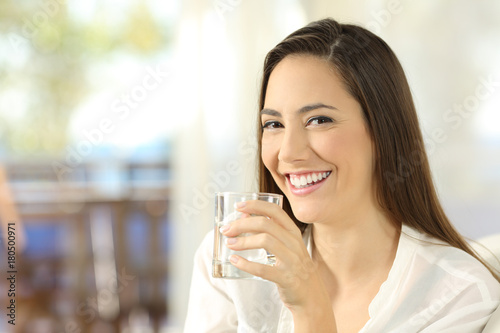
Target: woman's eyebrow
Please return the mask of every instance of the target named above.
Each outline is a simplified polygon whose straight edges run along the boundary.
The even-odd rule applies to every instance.
[[[328,105],[321,103],[316,103],[314,104],[306,105],[300,108],[300,109],[296,112],[300,114],[315,110],[321,108],[325,108],[335,110],[339,110],[335,107],[330,105]],[[260,115],[265,115],[264,114],[277,117],[282,117],[281,113],[277,111],[272,109],[265,108],[260,111]]]
[[[317,109],[321,108],[325,108],[334,110],[338,110],[336,107],[328,105],[326,105],[322,103],[314,103],[316,104],[312,104],[304,106],[298,110],[298,113],[304,113]]]
[[[261,115],[265,115],[264,114],[277,117],[282,117],[281,113],[275,110],[271,109],[263,108],[260,112]]]

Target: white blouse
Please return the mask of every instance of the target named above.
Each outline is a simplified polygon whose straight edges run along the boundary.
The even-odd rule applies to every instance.
[[[407,226],[403,225],[396,256],[388,277],[369,306],[369,320],[359,333],[368,333],[457,332],[463,333],[481,332],[493,311],[500,305],[500,285],[483,265],[467,253],[453,247],[448,246]],[[286,333],[293,332],[293,320],[290,312],[281,301],[275,284],[269,281],[220,279],[211,277],[211,268],[213,245],[213,233],[209,232],[196,252],[187,314],[184,333],[221,332],[273,332]],[[311,255],[311,230],[309,226],[302,237]]]

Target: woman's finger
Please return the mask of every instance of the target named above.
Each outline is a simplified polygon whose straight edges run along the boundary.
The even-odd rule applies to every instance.
[[[230,258],[231,264],[237,268],[248,273],[269,281],[276,282],[277,278],[276,278],[278,274],[274,266],[257,263],[247,260],[240,256],[236,255],[232,255]]]
[[[301,247],[303,243],[302,238],[286,230],[272,219],[262,216],[253,216],[241,219],[235,221],[229,224],[220,229],[224,236],[229,237],[236,237],[240,235],[248,233],[255,234],[267,234],[280,241],[285,244],[285,246],[291,250],[296,250]]]
[[[289,231],[295,234],[300,234],[300,231],[296,225],[284,210],[276,204],[260,200],[249,200],[251,201],[239,202],[237,205],[237,210],[243,213],[265,216],[269,217],[279,224],[284,228]]]
[[[240,251],[254,249],[265,249],[268,253],[272,253],[280,262],[287,263],[297,261],[297,257],[281,240],[277,239],[269,234],[265,233],[260,233],[241,237],[226,238],[226,246],[230,249],[236,251]]]
[[[316,268],[312,260],[300,260],[297,258],[288,262],[277,259],[275,266],[267,265],[250,261],[238,255],[232,255],[230,258],[231,264],[241,270],[253,275],[257,276],[275,283],[281,288],[292,290],[308,282],[316,273]]]
[[[252,233],[267,232],[275,236],[281,232],[285,231],[281,226],[276,223],[271,219],[263,216],[248,216],[250,217],[241,218],[234,221],[221,227],[220,230],[225,236],[230,237],[235,237],[243,233]]]

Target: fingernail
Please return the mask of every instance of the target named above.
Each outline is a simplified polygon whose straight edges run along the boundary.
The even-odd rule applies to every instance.
[[[229,258],[232,263],[236,264],[238,261],[238,257],[234,255],[233,255]]]
[[[226,240],[226,244],[228,245],[232,245],[236,243],[237,241],[237,239],[235,238],[227,238]]]
[[[229,230],[230,229],[230,225],[228,224],[226,225],[224,225],[220,227],[220,232],[223,233]]]
[[[236,205],[237,208],[242,208],[246,206],[246,202],[242,201],[243,202],[237,202]]]

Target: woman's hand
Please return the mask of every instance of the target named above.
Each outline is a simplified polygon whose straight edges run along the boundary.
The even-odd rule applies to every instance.
[[[274,266],[251,262],[237,255],[231,256],[231,261],[234,266],[244,271],[277,284],[281,299],[290,310],[294,316],[295,327],[297,328],[297,320],[305,319],[310,320],[324,312],[334,321],[331,304],[328,294],[302,239],[302,235],[299,229],[286,213],[278,205],[263,201],[255,200],[242,203],[238,206],[238,211],[245,214],[243,218],[235,221],[222,231],[225,236],[229,237],[227,247],[236,251],[263,248],[276,256],[276,262]],[[243,237],[235,237],[245,233],[251,234]],[[322,325],[326,325],[323,320]]]

